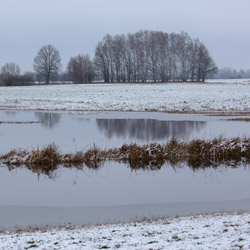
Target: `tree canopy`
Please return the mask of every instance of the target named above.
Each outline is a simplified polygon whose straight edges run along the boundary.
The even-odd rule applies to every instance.
[[[37,75],[41,77],[47,82],[45,83],[49,83],[52,77],[54,77],[60,72],[61,66],[61,59],[59,51],[53,46],[49,44],[44,46],[40,48],[37,55],[34,59],[33,68]]]

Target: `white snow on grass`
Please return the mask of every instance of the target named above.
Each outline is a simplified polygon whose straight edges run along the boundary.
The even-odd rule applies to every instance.
[[[0,249],[28,249],[32,248],[37,249],[139,249],[179,249],[187,250],[200,249],[218,249],[222,250],[235,249],[250,249],[250,213],[245,212],[241,214],[225,214],[205,215],[190,217],[169,218],[149,221],[149,220],[124,224],[111,224],[98,226],[84,227],[70,227],[36,231],[37,232],[0,233]]]
[[[24,87],[0,87],[0,109],[28,109],[39,110],[96,111],[149,111],[172,112],[176,111],[187,112],[231,112],[235,111],[250,112],[250,79],[234,80],[210,80],[206,83],[178,83],[156,84],[93,84],[71,85],[36,86]]]

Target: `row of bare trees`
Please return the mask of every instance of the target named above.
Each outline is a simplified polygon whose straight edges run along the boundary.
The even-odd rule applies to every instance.
[[[67,67],[67,73],[61,73],[61,59],[59,51],[52,45],[46,45],[41,47],[34,59],[33,66],[35,72],[25,72],[22,76],[20,73],[20,68],[17,64],[13,63],[8,63],[3,66],[1,70],[1,79],[4,84],[8,86],[13,85],[19,85],[28,84],[36,81],[40,82],[44,82],[48,84],[52,81],[71,81],[75,83],[84,83],[91,82],[94,78],[94,70],[93,63],[88,55],[80,55],[73,57],[71,57]]]
[[[206,47],[197,39],[191,39],[187,33],[183,32],[180,34],[149,31],[140,31],[134,34],[112,36],[108,34],[96,45],[94,61],[92,61],[88,55],[78,55],[70,58],[65,73],[61,74],[62,65],[59,51],[53,45],[46,45],[40,48],[34,59],[33,64],[34,72],[30,72],[20,75],[20,67],[14,63],[8,63],[3,66],[1,70],[1,78],[5,85],[12,85],[15,83],[19,83],[36,81],[48,83],[61,79],[77,83],[86,83],[95,80],[107,82],[141,82],[152,81],[156,82],[179,81],[204,81],[208,74],[217,73],[217,68]]]
[[[208,74],[216,73],[217,68],[205,45],[197,39],[191,39],[187,33],[183,32],[180,34],[149,31],[140,31],[134,34],[112,36],[108,34],[103,39],[96,47],[94,63],[97,71],[102,77],[105,82],[145,82],[149,80],[154,82],[179,81],[185,81],[189,80],[196,81],[204,81]]]
[[[61,58],[58,50],[54,46],[50,45],[45,45],[39,50],[34,60],[33,67],[35,72],[25,72],[22,76],[20,73],[21,71],[19,65],[12,63],[6,63],[1,69],[1,79],[4,84],[8,86],[13,85],[17,85],[30,84],[36,80],[41,81],[48,83],[54,78],[57,77],[61,69]]]

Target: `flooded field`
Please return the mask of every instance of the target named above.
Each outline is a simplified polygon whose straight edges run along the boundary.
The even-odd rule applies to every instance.
[[[228,119],[232,119],[236,117],[228,117],[210,116],[187,114],[172,114],[141,112],[105,112],[97,113],[93,112],[81,113],[69,113],[54,112],[50,113],[46,112],[18,111],[0,111],[0,137],[1,141],[0,148],[0,152],[4,153],[14,148],[30,149],[38,146],[42,146],[54,143],[59,146],[64,152],[86,149],[94,144],[99,148],[118,147],[124,144],[136,143],[141,144],[156,143],[164,143],[168,140],[174,138],[182,139],[186,141],[194,139],[210,139],[221,136],[228,138],[242,136],[250,136],[249,123],[242,121],[228,121]]]
[[[249,181],[250,175],[250,166],[246,165],[236,167],[224,166],[194,171],[184,163],[173,166],[166,164],[158,171],[133,170],[123,163],[107,162],[97,170],[86,168],[81,169],[60,167],[50,176],[35,173],[24,167],[12,169],[2,165],[0,169],[0,227],[39,225],[54,225],[67,223],[82,224],[105,222],[125,221],[145,216],[149,217],[170,216],[190,214],[194,213],[250,209]],[[16,112],[12,111],[0,111],[0,153],[3,154],[18,148],[29,150],[53,143],[57,144],[62,153],[74,152],[78,150],[87,150],[95,145],[101,149],[119,147],[125,143],[142,145],[150,143],[165,143],[173,138],[177,138],[187,142],[194,139],[211,139],[221,136],[228,138],[245,136],[250,138],[249,122],[242,120],[230,120],[236,117],[230,117],[152,113],[114,112],[98,113],[89,112],[85,113],[36,112],[30,111]]]

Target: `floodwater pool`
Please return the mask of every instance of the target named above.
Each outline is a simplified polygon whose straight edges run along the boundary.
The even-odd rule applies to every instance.
[[[199,213],[250,209],[250,166],[241,166],[237,168],[222,166],[218,168],[194,171],[183,163],[173,167],[166,164],[158,171],[134,171],[122,163],[107,162],[97,170],[85,168],[81,169],[60,167],[50,176],[36,174],[24,167],[11,169],[3,165],[0,168],[0,227],[4,228],[34,225],[55,225],[67,223],[84,224],[125,221],[146,217],[172,216]],[[239,121],[228,121],[229,117],[177,114],[120,112],[82,113],[74,113],[26,111],[0,111],[0,154],[6,153],[15,148],[30,149],[44,146],[50,143],[55,143],[62,152],[73,152],[77,150],[85,150],[94,145],[101,148],[110,148],[132,143],[145,144],[153,142],[164,143],[172,138],[176,138],[186,141],[199,138],[209,139],[221,136],[228,138],[240,136],[250,137],[249,122]]]

